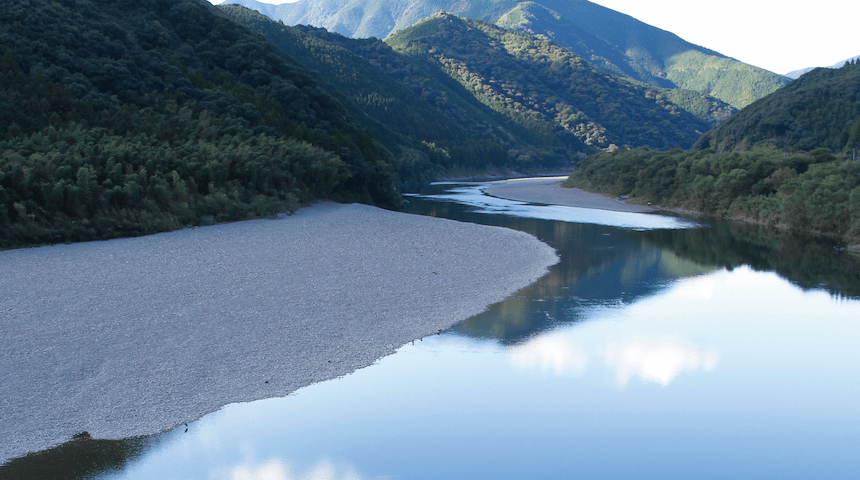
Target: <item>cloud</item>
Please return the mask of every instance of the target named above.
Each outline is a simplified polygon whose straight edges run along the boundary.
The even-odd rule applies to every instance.
[[[690,371],[700,369],[710,371],[716,366],[718,359],[718,353],[714,349],[709,349],[680,338],[666,338],[662,339],[636,339],[607,345],[605,353],[606,364],[616,369],[616,379],[619,387],[624,388],[633,376],[639,376],[642,381],[649,381],[665,386],[672,382],[677,375],[686,370]]]

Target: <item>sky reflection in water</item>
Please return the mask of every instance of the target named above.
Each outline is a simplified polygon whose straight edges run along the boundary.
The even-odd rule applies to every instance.
[[[549,222],[563,261],[544,279],[449,332],[404,345],[398,352],[346,377],[305,388],[288,397],[229,406],[182,429],[165,434],[157,446],[126,469],[105,478],[308,479],[643,478],[860,478],[860,380],[860,303],[818,291],[804,291],[772,273],[742,267],[729,270],[701,266],[609,227],[556,228]]]
[[[632,478],[849,478],[860,472],[855,454],[858,449],[858,354],[860,304],[837,300],[820,292],[804,292],[773,275],[738,268],[684,280],[654,296],[627,306],[591,308],[587,321],[556,328],[511,347],[451,332],[403,346],[397,354],[344,378],[308,387],[289,397],[230,406],[191,425],[189,433],[171,432],[158,449],[118,478],[320,478],[572,478]],[[756,311],[755,322],[744,312]]]

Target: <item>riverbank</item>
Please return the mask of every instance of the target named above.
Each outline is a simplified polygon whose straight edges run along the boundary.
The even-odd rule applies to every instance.
[[[539,178],[528,178],[507,180],[494,183],[483,190],[486,194],[503,199],[540,203],[624,212],[644,213],[657,211],[657,209],[648,206],[629,204],[622,200],[589,192],[579,189],[562,187],[561,183],[568,177],[543,177]]]
[[[627,203],[619,198],[606,196],[577,188],[560,186],[568,177],[553,177],[512,179],[498,182],[482,190],[486,194],[504,199],[605,210],[645,213],[661,211],[670,212],[688,217],[701,216],[702,213],[674,207],[658,206],[654,207]],[[726,217],[727,220],[749,223],[762,226],[770,226],[788,231],[790,227],[783,224],[770,224],[746,217]],[[850,237],[840,238],[845,244],[844,250],[860,255],[860,239]],[[806,231],[810,235],[827,235],[818,231]]]
[[[539,278],[558,260],[555,251],[532,236],[512,230],[391,212],[367,206],[324,203],[300,210],[293,216],[216,225],[143,237],[0,252],[0,373],[4,381],[0,385],[0,462],[56,445],[85,430],[95,438],[122,438],[159,432],[201,417],[227,404],[287,395],[301,387],[349,373],[391,353],[406,342],[435,333],[476,314]]]

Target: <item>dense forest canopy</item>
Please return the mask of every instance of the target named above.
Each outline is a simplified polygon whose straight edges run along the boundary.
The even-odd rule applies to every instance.
[[[553,144],[580,152],[621,147],[648,146],[658,149],[690,146],[709,126],[707,122],[688,113],[669,100],[662,91],[597,71],[581,58],[552,42],[476,20],[465,19],[443,12],[389,36],[385,42],[395,50],[413,59],[434,65],[463,87],[479,102],[528,130],[535,144]]]
[[[287,52],[318,75],[319,81],[329,85],[356,118],[363,118],[366,126],[395,156],[400,180],[406,182],[435,180],[439,175],[479,175],[494,167],[502,171],[526,171],[570,167],[572,158],[567,151],[548,148],[512,132],[520,127],[477,102],[459,84],[452,88],[451,81],[440,71],[419,62],[414,62],[377,39],[354,40],[314,27],[289,27],[241,6],[220,6],[222,12],[266,37],[273,45]]]
[[[660,152],[642,148],[601,154],[589,158],[579,164],[567,184],[615,195],[628,195],[668,207],[831,235],[855,244],[860,243],[860,165],[856,155],[860,140],[860,64],[855,61],[837,70],[820,69],[805,75],[788,86],[754,103],[702,137],[695,151],[672,150]]]
[[[215,221],[244,218],[287,211],[316,198],[363,201],[392,206],[399,204],[389,153],[343,108],[339,101],[320,88],[310,73],[258,36],[220,14],[209,3],[199,0],[8,0],[0,12],[0,77],[0,227],[0,241],[5,246],[137,235]]]
[[[759,144],[771,144],[784,151],[810,150],[822,147],[838,152],[860,147],[860,65],[855,61],[838,69],[820,68],[807,73],[780,90],[756,102],[703,136],[697,143],[696,149],[713,148],[722,151],[747,149]]]

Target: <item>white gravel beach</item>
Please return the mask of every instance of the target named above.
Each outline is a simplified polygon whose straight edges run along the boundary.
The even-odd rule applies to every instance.
[[[478,313],[542,276],[558,260],[555,251],[532,236],[512,230],[391,212],[367,206],[325,203],[302,209],[292,216],[202,227],[137,238],[44,247],[0,252],[0,451],[0,462],[59,444],[86,430],[95,438],[119,438],[156,433],[199,418],[227,404],[286,395],[305,385],[345,375],[395,351],[406,342],[437,332]]]
[[[653,207],[629,204],[620,199],[604,196],[579,189],[562,187],[561,183],[568,177],[545,177],[541,178],[532,178],[514,179],[497,182],[483,190],[486,194],[496,197],[512,200],[595,209],[625,212],[643,213],[657,211]]]

